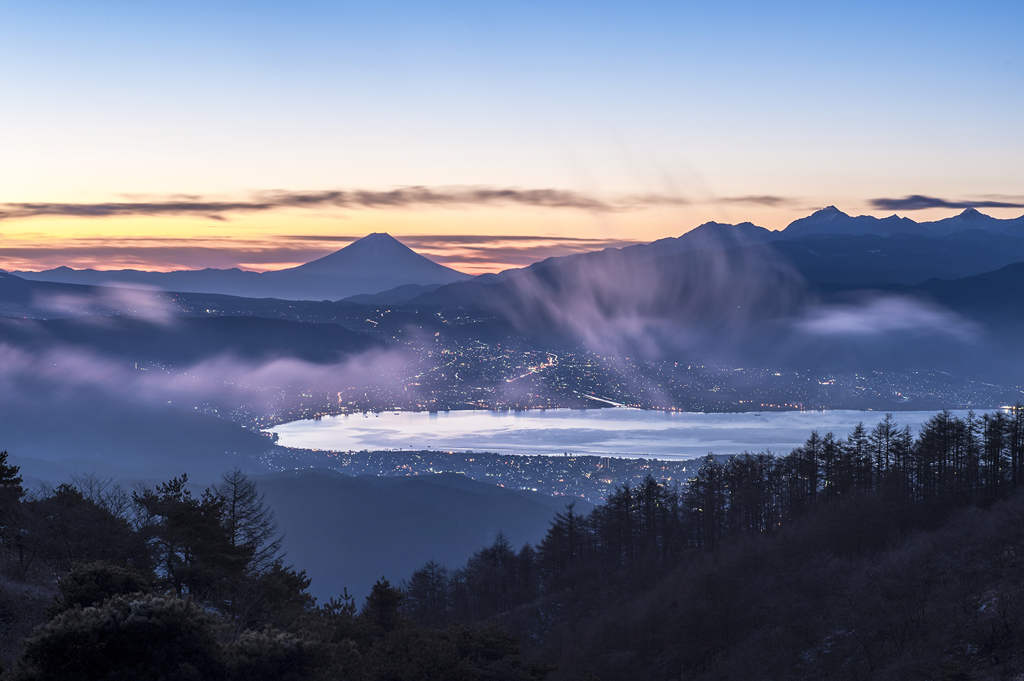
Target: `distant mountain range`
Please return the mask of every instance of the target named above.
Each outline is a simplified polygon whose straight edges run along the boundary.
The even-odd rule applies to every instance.
[[[842,363],[848,370],[919,367],[971,370],[983,366],[988,377],[1004,364],[1024,373],[1024,362],[1010,361],[1009,344],[1024,328],[1024,217],[1000,221],[970,209],[944,220],[918,223],[907,218],[852,217],[830,206],[775,232],[750,224],[707,223],[680,236],[639,245],[546,259],[526,267],[471,278],[430,262],[386,235],[370,235],[327,257],[291,270],[252,276],[272,283],[275,277],[331,277],[330,272],[360,273],[363,292],[380,272],[407,279],[388,289],[352,295],[339,302],[231,297],[216,293],[146,294],[79,284],[33,281],[0,272],[0,315],[49,319],[85,314],[250,317],[341,325],[322,329],[251,321],[191,322],[157,331],[125,321],[121,341],[79,323],[6,324],[0,335],[20,347],[69,342],[107,355],[124,355],[119,346],[160,361],[180,363],[208,357],[222,339],[235,354],[254,357],[288,356],[321,363],[365,347],[365,341],[339,327],[370,334],[387,343],[429,332],[499,343],[511,333],[540,347],[581,347],[608,355],[717,358],[724,363],[827,368]],[[436,316],[431,310],[474,309],[483,314]],[[388,306],[386,318],[367,313],[365,306]],[[94,278],[113,273],[65,271]]]
[[[956,216],[938,221],[918,223],[910,219],[893,216],[881,219],[870,216],[851,217],[832,205],[793,222],[782,231],[772,231],[747,222],[734,225],[708,222],[678,237],[661,239],[651,243],[546,259],[527,267],[475,278],[482,283],[492,283],[523,273],[563,265],[570,262],[596,264],[617,269],[666,256],[695,251],[722,251],[771,244],[779,253],[792,259],[800,271],[816,269],[831,270],[837,263],[828,261],[829,257],[852,255],[886,262],[842,263],[856,269],[883,269],[905,279],[922,278],[901,283],[915,283],[934,276],[964,276],[990,270],[1024,259],[1024,216],[1011,220],[998,220],[970,208]],[[887,255],[916,253],[916,263]],[[922,270],[909,275],[898,274],[909,266]]]
[[[761,249],[764,256],[787,263],[809,282],[858,285],[919,284],[931,278],[953,279],[988,272],[1024,260],[1024,217],[1000,221],[970,208],[955,216],[938,221],[918,223],[909,218],[860,216],[853,217],[831,206],[795,221],[782,231],[772,231],[747,222],[738,225],[708,222],[680,236],[661,239],[651,243],[549,258],[525,267],[479,276],[465,282],[466,286],[408,286],[348,299],[362,304],[395,304],[403,302],[434,304],[465,303],[472,285],[491,285],[519,277],[561,270],[618,272],[663,257],[689,253],[732,251],[738,249]]]
[[[549,258],[523,268],[473,277],[438,264],[418,254],[387,234],[375,232],[327,256],[294,268],[263,273],[213,269],[168,272],[77,270],[64,267],[38,272],[11,272],[27,280],[86,285],[129,285],[186,293],[203,293],[288,300],[344,300],[361,304],[398,304],[409,301],[443,305],[458,299],[462,303],[473,286],[495,284],[530,273],[593,270],[616,272],[660,258],[688,253],[715,252],[761,248],[767,255],[788,264],[809,282],[864,285],[918,284],[931,278],[953,279],[988,272],[1024,260],[1024,217],[1002,221],[971,209],[942,220],[919,223],[904,217],[851,216],[831,206],[795,221],[782,231],[771,231],[748,222],[734,225],[709,222],[677,237],[661,239],[651,243]]]
[[[890,236],[898,234],[905,234],[918,236],[939,237],[967,231],[977,230],[1020,237],[1024,235],[1024,216],[1013,219],[997,219],[984,214],[973,208],[968,208],[958,215],[936,221],[918,223],[911,219],[894,215],[884,218],[865,216],[853,217],[830,205],[807,217],[796,220],[780,233],[785,238],[844,234],[861,236],[866,235]]]
[[[341,389],[370,382],[346,378],[335,365],[377,375],[370,357],[417,346],[424,371],[451,365],[457,374],[477,359],[448,355],[448,347],[491,347],[499,359],[504,344],[559,353],[567,346],[621,359],[623,364],[706,362],[711,369],[747,367],[748,395],[762,395],[757,371],[769,377],[813,371],[815,383],[833,372],[949,372],[963,379],[1024,386],[1024,217],[1000,221],[972,210],[944,220],[920,223],[906,218],[852,217],[830,206],[775,232],[754,225],[708,223],[682,235],[645,244],[547,259],[523,268],[473,278],[432,262],[385,234],[372,234],[324,258],[293,269],[261,274],[231,270],[161,273],[58,270],[0,274],[0,442],[26,476],[59,482],[73,472],[161,481],[187,471],[193,481],[206,485],[237,464],[255,473],[273,442],[238,423],[256,424],[253,414],[309,416],[299,395],[343,401]],[[259,485],[280,521],[289,561],[308,571],[318,597],[366,587],[383,574],[400,579],[431,558],[453,566],[504,531],[515,544],[538,540],[566,501],[477,483],[457,475],[373,480],[304,469],[260,478]],[[576,369],[565,362],[551,377],[575,389]]]
[[[852,217],[831,206],[793,223],[777,233],[748,223],[733,225],[709,222],[677,238],[667,238],[646,244],[546,259],[530,266],[442,286],[405,287],[362,298],[361,302],[426,304],[442,306],[476,304],[487,309],[529,309],[528,298],[547,303],[588,291],[607,312],[620,300],[628,306],[647,299],[649,307],[670,316],[684,308],[712,304],[717,307],[754,303],[755,288],[768,297],[776,310],[780,299],[799,297],[811,286],[878,287],[920,284],[931,279],[957,279],[990,272],[1024,260],[1024,217],[1013,220],[995,220],[970,208],[954,218],[919,224],[907,218]]]
[[[28,280],[91,285],[132,285],[178,292],[214,293],[255,298],[273,298],[291,300],[336,300],[359,294],[371,294],[405,285],[438,285],[469,279],[470,276],[436,263],[410,249],[389,235],[374,232],[327,256],[297,267],[262,273],[231,269],[214,269],[155,272],[132,270],[76,270],[66,267],[38,272],[12,272]]]

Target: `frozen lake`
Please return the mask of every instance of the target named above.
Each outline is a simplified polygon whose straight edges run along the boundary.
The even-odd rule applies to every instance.
[[[390,412],[343,415],[286,423],[269,430],[279,435],[279,444],[290,447],[344,451],[407,449],[467,450],[529,455],[589,454],[603,456],[684,459],[700,457],[709,453],[724,454],[769,450],[783,455],[804,442],[812,430],[844,437],[861,420],[869,430],[884,417],[884,412],[856,411],[729,413],[706,414],[610,408],[582,410],[533,410],[517,412],[478,411],[426,412]],[[894,412],[894,418],[901,427],[909,424],[915,433],[935,412]]]

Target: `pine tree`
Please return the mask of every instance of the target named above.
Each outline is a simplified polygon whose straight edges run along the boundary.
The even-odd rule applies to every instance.
[[[23,480],[21,476],[19,467],[8,463],[8,452],[5,450],[0,453],[0,488],[17,489],[19,498],[23,493],[22,486]]]
[[[133,501],[140,510],[142,530],[157,561],[157,573],[166,579],[179,595],[190,594],[208,598],[225,591],[230,584],[242,576],[253,555],[250,547],[236,545],[222,521],[224,510],[224,500],[207,490],[197,500],[186,487],[187,476],[183,475],[153,489],[148,489],[133,494]]]
[[[25,492],[22,486],[23,481],[18,467],[8,463],[8,451],[0,451],[0,546],[10,547],[12,544],[17,547],[19,563],[24,567],[25,549],[23,538],[16,529],[23,524],[20,501]]]
[[[386,578],[381,577],[373,586],[370,594],[367,598],[361,613],[362,617],[373,626],[378,627],[384,632],[389,632],[396,628],[402,621],[400,606],[404,596],[400,590],[392,586]]]
[[[894,457],[899,428],[891,413],[887,413],[883,419],[872,430],[869,436],[869,446],[874,457],[874,468],[882,476],[889,471]]]
[[[403,585],[403,609],[421,625],[435,628],[443,626],[447,623],[449,577],[447,569],[431,559],[412,575],[408,583]]]

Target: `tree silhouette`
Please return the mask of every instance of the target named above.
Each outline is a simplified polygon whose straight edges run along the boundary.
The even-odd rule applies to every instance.
[[[213,487],[213,493],[223,501],[222,523],[227,532],[232,546],[252,554],[246,569],[251,573],[261,573],[269,570],[280,557],[282,539],[277,534],[277,525],[272,510],[265,506],[265,496],[259,493],[254,483],[237,467],[231,471],[223,474],[221,483]]]
[[[230,532],[223,523],[224,500],[207,490],[200,498],[194,498],[186,487],[187,476],[183,475],[152,489],[146,489],[133,495],[134,502],[145,515],[142,525],[142,530],[156,559],[157,572],[169,583],[178,595],[191,594],[206,598],[215,597],[225,591],[229,583],[243,575],[253,553],[251,546],[236,545]]]

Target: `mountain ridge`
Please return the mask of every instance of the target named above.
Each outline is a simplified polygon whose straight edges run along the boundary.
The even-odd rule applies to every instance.
[[[996,219],[972,208],[940,220],[919,223],[908,217],[851,216],[834,206],[826,206],[776,232],[747,222],[735,224],[706,222],[676,237],[666,237],[653,242],[547,258],[524,267],[473,277],[431,261],[385,233],[372,233],[324,257],[292,268],[261,273],[237,269],[182,270],[171,272],[76,270],[64,266],[41,272],[11,272],[27,280],[94,286],[111,283],[186,293],[202,293],[288,300],[343,300],[366,304],[436,303],[445,298],[448,288],[466,283],[486,285],[498,283],[529,273],[535,275],[560,269],[620,271],[663,257],[700,251],[719,252],[773,245],[788,258],[805,263],[795,265],[814,281],[857,282],[867,284],[916,284],[929,278],[957,278],[995,269],[1024,258],[1024,218]],[[839,252],[862,238],[859,248],[875,237],[890,240],[879,250]],[[850,274],[851,253],[862,259],[879,261],[868,273]],[[950,264],[948,252],[965,246],[964,257],[972,262],[962,267]],[[898,277],[893,274],[908,257],[912,262]],[[811,256],[823,258],[821,264],[808,263]],[[885,258],[888,252],[903,253],[899,258]],[[937,257],[942,263],[916,262]],[[821,254],[816,245],[830,243]],[[921,252],[911,258],[914,248]]]
[[[524,272],[535,271],[566,263],[603,262],[619,268],[674,254],[699,250],[717,251],[792,240],[829,238],[839,236],[874,236],[887,237],[901,235],[935,238],[947,237],[971,231],[979,231],[1024,239],[1024,216],[1008,219],[996,219],[970,207],[957,215],[935,221],[919,223],[910,218],[894,215],[882,218],[864,215],[851,216],[834,206],[828,206],[791,222],[785,229],[773,231],[747,222],[733,224],[710,221],[702,224],[676,237],[667,237],[648,243],[548,258],[526,266],[478,276],[475,281],[486,284],[499,282]],[[990,269],[994,269],[1008,263],[1002,263]],[[966,276],[963,272],[953,276]]]
[[[557,512],[564,510],[565,499],[483,483],[452,473],[402,477],[348,476],[328,469],[310,469],[266,474],[255,479],[281,526],[288,558],[302,567],[313,580],[311,592],[324,600],[338,595],[345,588],[361,598],[372,582],[383,574],[395,579],[411,573],[429,559],[454,567],[480,546],[491,542],[500,531],[518,548],[524,541],[539,542]],[[577,509],[589,510],[591,504],[579,499]]]
[[[447,284],[466,279],[470,276],[434,262],[412,250],[393,237],[384,233],[375,233],[366,236],[331,254],[296,267],[260,273],[233,268],[225,269],[180,270],[169,272],[155,272],[139,270],[77,270],[61,267],[39,272],[17,271],[9,273],[29,280],[91,285],[125,284],[185,293],[211,293],[258,298],[274,298],[290,300],[337,300],[360,294],[373,294],[403,285]]]

